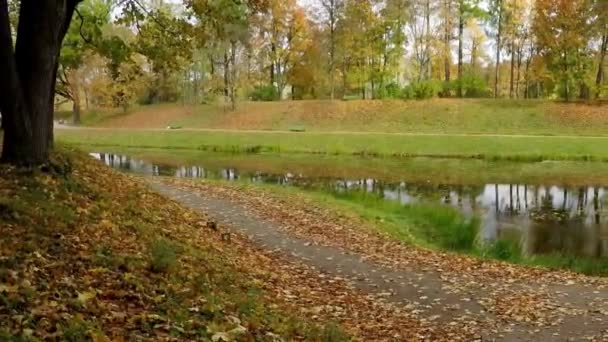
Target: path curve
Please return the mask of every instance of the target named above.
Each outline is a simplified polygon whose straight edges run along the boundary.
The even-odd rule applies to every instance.
[[[274,222],[267,220],[252,212],[242,205],[228,200],[207,196],[150,178],[149,182],[152,189],[196,211],[203,212],[223,226],[237,233],[247,235],[256,243],[269,250],[275,250],[300,261],[329,276],[344,278],[360,290],[396,303],[417,313],[420,318],[440,324],[461,325],[466,329],[478,329],[480,339],[487,340],[514,341],[571,341],[580,340],[588,336],[595,336],[596,341],[608,341],[608,335],[601,335],[606,326],[602,315],[594,315],[584,314],[568,317],[568,321],[552,326],[539,328],[527,323],[519,322],[502,322],[485,310],[475,299],[484,296],[483,289],[475,293],[455,293],[450,291],[436,270],[420,269],[394,269],[374,263],[361,255],[334,247],[316,245],[309,240],[292,236],[283,230]],[[577,302],[576,289],[567,292],[565,300]],[[580,295],[578,307],[586,307],[585,297]]]

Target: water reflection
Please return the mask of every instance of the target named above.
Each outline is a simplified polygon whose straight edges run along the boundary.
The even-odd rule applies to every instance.
[[[518,240],[525,254],[541,254],[554,252],[591,257],[608,257],[608,222],[605,211],[606,187],[588,186],[572,188],[553,185],[506,184],[481,184],[474,186],[410,182],[388,183],[374,178],[354,179],[339,179],[318,175],[308,176],[296,173],[274,174],[259,172],[242,172],[232,167],[216,168],[206,168],[202,166],[184,166],[178,167],[154,164],[125,156],[101,153],[93,153],[94,157],[117,169],[153,176],[172,176],[182,178],[203,178],[246,181],[309,188],[314,187],[338,192],[361,191],[378,194],[386,199],[406,204],[427,201],[443,203],[457,208],[465,215],[478,215],[481,219],[480,237],[485,241],[504,239]]]

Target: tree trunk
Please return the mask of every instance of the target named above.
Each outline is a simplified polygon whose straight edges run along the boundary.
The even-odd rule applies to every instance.
[[[463,4],[461,3],[461,7],[459,13],[459,17],[458,38],[459,42],[458,47],[458,90],[458,97],[463,97],[462,81],[463,77],[463,46],[464,24],[464,9],[462,8]]]
[[[502,36],[502,16],[503,12],[502,7],[502,0],[500,0],[498,4],[499,8],[499,16],[497,26],[496,49],[495,81],[494,88],[494,94],[495,98],[499,98],[499,85],[500,63],[501,40]]]
[[[81,108],[79,103],[75,101],[73,103],[73,124],[75,125],[79,125],[81,122]]]
[[[231,53],[230,62],[231,66],[230,85],[230,93],[231,107],[232,111],[236,111],[236,41],[232,40],[231,43]]]
[[[346,75],[347,67],[347,62],[345,58],[343,58],[342,65],[342,100],[344,100],[346,95],[347,87],[347,73]]]
[[[599,98],[601,94],[600,90],[604,80],[605,75],[604,74],[604,64],[605,60],[606,52],[608,48],[608,34],[606,33],[605,33],[602,38],[602,43],[600,53],[600,57],[597,76],[596,79],[596,98],[600,99]]]
[[[534,51],[533,45],[530,46],[529,55],[527,59],[526,58],[525,79],[525,83],[524,98],[529,99],[530,97],[530,76],[529,74],[531,62],[533,57]]]
[[[514,96],[514,88],[515,68],[515,43],[511,41],[511,55],[510,76],[509,98],[513,98]]]
[[[451,69],[450,71],[451,63],[451,50],[450,46],[451,36],[451,18],[450,20],[451,11],[450,0],[445,0],[445,5],[444,3],[446,14],[445,12],[444,43],[444,54],[445,52],[444,61],[444,65],[445,71],[444,69],[445,77],[444,78],[446,83],[449,83],[451,78]],[[444,94],[445,96],[449,94]]]
[[[522,57],[523,43],[520,43],[518,47],[517,56],[517,74],[515,90],[515,97],[519,99],[520,91],[521,73]]]
[[[329,63],[330,91],[330,99],[333,101],[335,97],[335,87],[334,83],[335,71],[335,34],[336,14],[335,1],[331,0],[329,9],[330,39],[330,59]]]
[[[224,95],[225,97],[229,97],[230,82],[229,78],[230,68],[230,63],[227,51],[224,51],[224,72],[223,76],[224,80]]]
[[[426,27],[426,45],[425,49],[426,69],[426,79],[430,81],[432,74],[431,55],[430,51],[431,39],[430,18],[431,14],[430,5],[430,0],[427,0],[426,3],[425,13]]]
[[[0,0],[0,72],[3,76],[0,82],[0,91],[3,95],[0,101],[0,108],[5,120],[5,130],[2,157],[3,161],[16,164],[33,165],[48,162],[49,151],[52,146],[53,133],[52,124],[54,111],[53,107],[55,79],[61,45],[76,6],[79,0],[51,0],[45,1],[25,0],[21,1],[17,40],[14,53],[6,0]]]
[[[568,72],[568,66],[565,61],[567,60],[567,57],[562,59],[564,59],[564,65],[565,87],[564,92],[565,90],[565,101],[568,102],[569,102],[570,98],[570,88]]]
[[[270,85],[274,87],[275,83],[275,77],[276,79],[275,73],[279,71],[275,71],[275,65],[276,51],[276,47],[274,43],[271,43],[271,53],[272,51],[271,57],[270,76]]]
[[[73,106],[73,124],[78,126],[81,122],[81,113],[80,94],[80,90],[79,81],[78,77],[73,70],[68,71],[69,83],[71,90]]]

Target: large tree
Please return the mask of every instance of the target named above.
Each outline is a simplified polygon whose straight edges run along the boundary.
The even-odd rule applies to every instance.
[[[3,116],[4,134],[2,160],[6,162],[29,165],[47,162],[53,139],[54,90],[60,49],[75,10],[80,0],[20,0],[19,17],[17,28],[16,43],[13,48],[13,33],[10,21],[7,0],[0,0],[0,74],[2,78],[0,82],[0,109]]]

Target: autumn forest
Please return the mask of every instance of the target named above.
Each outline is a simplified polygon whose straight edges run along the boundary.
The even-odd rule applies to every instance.
[[[75,112],[85,105],[127,107],[135,103],[152,103],[174,101],[201,103],[223,97],[235,104],[238,99],[268,100],[287,99],[361,99],[455,97],[548,98],[568,101],[602,99],[608,96],[605,68],[608,36],[608,10],[606,1],[596,0],[357,0],[277,1],[193,0],[180,3],[161,1],[115,3],[101,0],[88,0],[82,4],[69,29],[62,51],[58,76],[58,101],[72,100]]]

